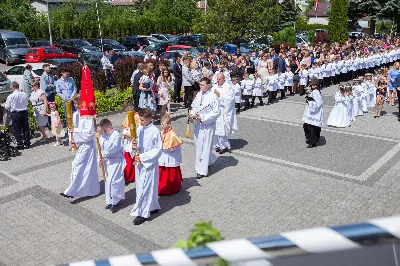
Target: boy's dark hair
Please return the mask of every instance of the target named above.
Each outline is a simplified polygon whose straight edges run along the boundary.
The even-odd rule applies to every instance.
[[[110,120],[105,118],[101,120],[100,123],[100,127],[105,127],[112,126],[112,124]]]
[[[200,82],[204,82],[203,81],[207,83],[205,84],[209,84],[207,85],[211,84],[211,80],[209,78],[205,77],[204,76],[201,80],[200,78]]]
[[[314,76],[311,80],[311,85],[315,87],[317,87],[319,84],[319,79],[315,77]]]
[[[82,101],[81,100],[80,94],[77,94],[73,96],[72,99],[72,100],[74,103]]]
[[[123,111],[125,112],[134,110],[134,105],[130,99],[127,99],[123,104]]]
[[[150,109],[146,108],[142,109],[141,109],[138,114],[139,114],[139,117],[150,118],[152,117],[152,113]]]

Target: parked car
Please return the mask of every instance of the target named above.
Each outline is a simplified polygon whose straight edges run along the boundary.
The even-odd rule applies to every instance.
[[[167,47],[166,52],[173,51],[177,51],[188,52],[192,57],[196,58],[200,53],[196,48],[190,46],[180,45],[171,45]]]
[[[157,41],[159,42],[154,42],[145,48],[145,50],[149,50],[152,54],[155,51],[157,51],[158,56],[159,55],[164,52],[166,51],[167,47],[171,45],[171,43],[166,41]]]
[[[4,30],[0,30],[0,60],[4,61],[7,66],[13,63],[21,63],[25,62],[26,52],[30,47],[28,42],[26,38],[23,33],[14,31]]]
[[[63,58],[57,58],[53,59],[48,59],[42,62],[54,65],[57,67],[61,67],[75,64],[77,63],[83,66],[79,61],[75,59]]]
[[[1,72],[0,73],[0,99],[1,101],[5,101],[8,95],[10,95],[12,92],[10,86],[11,81],[10,81],[6,75]]]
[[[103,57],[103,52],[84,52],[79,59],[79,61],[82,65],[86,64],[91,70],[99,68],[102,68],[101,58]]]
[[[135,50],[135,51],[139,50],[140,46],[146,47],[150,44],[149,43],[146,37],[134,36],[129,36],[121,38],[120,43],[125,46],[128,50]]]
[[[190,36],[186,36],[182,35],[180,36],[176,36],[169,39],[170,42],[177,45],[184,45],[189,46],[196,47],[200,45],[198,40],[196,37]]]
[[[160,55],[160,59],[168,60],[170,62],[169,66],[169,70],[172,71],[173,67],[173,66],[175,62],[176,57],[178,56],[182,57],[183,55],[183,50],[179,51],[177,51],[165,52]]]
[[[163,34],[151,34],[151,36],[161,41],[168,41],[169,38],[165,35]]]
[[[99,51],[101,50],[97,47],[91,45],[91,44],[84,40],[78,39],[64,39],[55,44],[55,46],[56,46],[67,52],[71,53],[75,55],[79,58],[80,57],[82,53],[87,52],[95,51]]]
[[[28,41],[31,47],[37,47],[52,46],[50,42],[49,41],[39,40],[30,40]]]
[[[303,45],[303,44],[305,45],[309,44],[306,42],[308,41],[301,37],[296,37],[297,48],[298,47],[299,47]]]
[[[25,68],[26,64],[20,64],[12,67],[5,71],[4,72],[4,73],[11,82],[14,81],[18,82],[21,85],[23,79],[23,75]],[[35,79],[39,79],[40,77],[43,73],[43,64],[45,63],[29,63],[32,67],[32,74]],[[57,68],[57,66],[52,64],[50,66],[51,71],[55,72]]]
[[[120,52],[119,54],[119,58],[139,58],[144,60],[145,56],[145,53],[137,51],[123,51],[125,52]]]
[[[193,34],[190,36],[192,36],[198,39],[198,41],[201,46],[204,46],[205,44],[205,40],[203,36],[201,35],[203,34]]]
[[[27,51],[26,56],[26,62],[29,63],[34,63],[43,62],[44,60],[56,58],[69,58],[76,59],[76,57],[74,54],[66,52],[57,47],[53,46],[47,46],[49,47],[44,47],[32,48]]]
[[[125,46],[114,40],[110,39],[92,39],[91,42],[92,45],[100,48],[100,50],[103,45],[103,50],[109,50],[122,51],[126,51],[127,49]]]

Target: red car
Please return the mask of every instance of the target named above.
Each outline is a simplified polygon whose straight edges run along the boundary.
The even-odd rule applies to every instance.
[[[53,46],[48,46],[44,47],[31,48],[27,51],[26,56],[26,62],[29,63],[38,63],[48,59],[63,58],[69,58],[76,59],[76,57],[74,54],[66,52],[57,47]]]

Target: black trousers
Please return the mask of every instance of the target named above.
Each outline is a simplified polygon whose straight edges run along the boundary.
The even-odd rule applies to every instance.
[[[237,110],[236,111],[237,113],[241,113],[240,112],[241,103],[235,103],[235,106]]]
[[[252,96],[248,95],[244,95],[245,102],[244,105],[244,109],[248,109],[250,106],[250,97]]]
[[[175,79],[174,86],[174,91],[173,98],[174,102],[179,102],[177,103],[181,102],[180,93],[182,85],[182,79]]]
[[[251,105],[254,106],[256,97],[259,99],[260,105],[260,106],[263,105],[262,96],[252,96],[252,100]]]
[[[191,86],[184,86],[184,88],[187,104],[189,109],[191,109],[191,107],[193,99],[193,87]]]
[[[306,93],[306,89],[304,88],[307,86],[303,85],[300,85],[300,96],[302,96]]]
[[[400,117],[400,100],[398,100],[398,106],[399,110],[398,117]],[[396,90],[398,99],[400,99],[400,91],[398,90]]]
[[[272,91],[268,91],[268,99],[267,104],[271,104],[274,98],[274,93],[276,92]]]
[[[303,126],[305,137],[312,145],[316,145],[317,141],[318,143],[320,139],[321,127],[318,127],[310,124],[304,123]]]
[[[285,94],[285,93],[287,89],[288,88],[284,87],[285,88],[280,90],[281,94],[281,99],[284,99],[286,97]]]
[[[139,108],[140,91],[139,89],[136,93],[136,94],[133,95],[134,99],[134,108],[135,112],[139,112],[141,108]]]
[[[12,120],[13,132],[17,142],[17,146],[19,147],[28,146],[31,144],[30,141],[30,133],[28,117],[28,113],[25,109],[25,111],[16,112],[12,112],[11,115]]]

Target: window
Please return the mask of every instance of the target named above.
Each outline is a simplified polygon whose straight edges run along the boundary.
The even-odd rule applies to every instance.
[[[57,54],[63,54],[65,53],[61,50],[57,48],[53,48],[53,51]]]
[[[44,50],[43,48],[43,53],[46,54],[54,54],[53,50],[50,48],[45,48]]]
[[[41,77],[44,71],[43,69],[35,69],[37,70],[33,70],[33,71],[36,75],[40,77],[40,75]]]
[[[0,36],[0,46],[4,46],[4,42],[2,38]]]
[[[22,66],[17,66],[13,67],[4,73],[6,73],[6,75],[23,75],[24,69],[24,67]]]
[[[38,54],[38,50],[36,49],[29,49],[27,52],[27,54],[36,54],[34,55]]]

